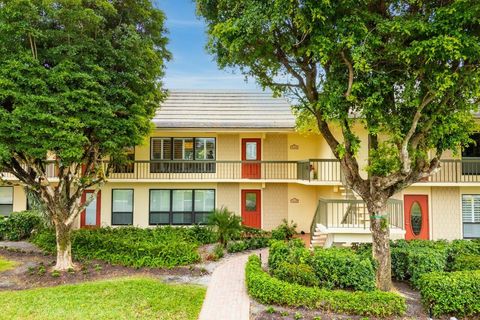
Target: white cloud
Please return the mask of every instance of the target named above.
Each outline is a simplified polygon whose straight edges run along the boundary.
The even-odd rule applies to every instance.
[[[167,22],[166,20],[167,27],[198,27],[203,26],[202,22],[200,20],[194,19],[190,20],[172,19],[167,19]]]

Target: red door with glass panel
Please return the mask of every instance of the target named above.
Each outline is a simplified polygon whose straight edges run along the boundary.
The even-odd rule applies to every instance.
[[[242,178],[251,179],[261,179],[261,164],[258,162],[256,162],[261,160],[261,139],[242,139]],[[253,163],[248,163],[250,161]]]
[[[101,191],[99,191],[96,196],[82,212],[80,216],[80,226],[83,228],[91,228],[100,227],[101,207]],[[84,204],[87,198],[87,194],[93,193],[93,190],[88,190],[83,193],[81,200]]]
[[[406,231],[405,238],[407,240],[418,239],[429,240],[429,231],[428,208],[428,195],[404,195],[404,205],[405,227]]]
[[[257,228],[261,228],[261,190],[242,190],[241,199],[242,197],[242,221],[243,225],[250,227]]]

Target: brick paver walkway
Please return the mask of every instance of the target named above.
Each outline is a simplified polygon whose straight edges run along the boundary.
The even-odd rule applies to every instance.
[[[262,256],[266,255],[268,251],[265,249],[260,250],[239,255],[228,258],[214,270],[199,317],[199,320],[248,320],[250,311],[250,299],[247,293],[245,283],[245,266],[249,255],[254,254],[262,253]]]

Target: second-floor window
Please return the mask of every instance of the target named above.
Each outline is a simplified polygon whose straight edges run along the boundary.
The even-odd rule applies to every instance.
[[[471,144],[462,151],[462,159],[465,161],[462,161],[462,175],[480,175],[480,161],[480,133],[476,133],[471,137],[475,142]]]
[[[160,138],[151,138],[151,160],[154,161],[149,168],[152,173],[165,173],[169,172],[178,173],[211,173],[215,172],[215,164],[207,161],[214,161],[216,157],[216,139],[209,137],[195,137],[167,138],[164,137]],[[201,163],[203,161],[206,163]]]

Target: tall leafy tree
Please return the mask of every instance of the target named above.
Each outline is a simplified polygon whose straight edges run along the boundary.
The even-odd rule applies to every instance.
[[[373,240],[373,255],[378,263],[377,284],[381,290],[391,289],[391,266],[386,202],[392,195],[439,170],[441,155],[447,149],[457,150],[469,141],[469,136],[475,127],[472,113],[478,105],[480,94],[480,1],[473,0],[197,0],[198,13],[207,21],[209,39],[208,48],[221,67],[236,67],[276,93],[292,95],[299,104],[296,106],[301,126],[315,125],[340,163],[347,185],[363,198],[369,210]],[[360,167],[358,156],[360,136],[353,126],[360,123],[367,130],[368,138],[368,167]],[[339,128],[342,134],[334,135],[333,127]],[[362,169],[366,169],[368,177],[361,176]]]
[[[163,75],[165,60],[169,58],[166,42],[163,13],[146,0],[0,0],[0,166],[2,170],[16,177],[20,183],[37,196],[56,229],[57,245],[57,270],[65,270],[72,267],[71,246],[71,230],[78,215],[93,198],[108,177],[109,169],[101,161],[107,158],[122,161],[125,148],[139,144],[151,129],[151,119],[164,95],[160,79]],[[96,190],[85,203],[81,203],[81,195],[87,189]]]

